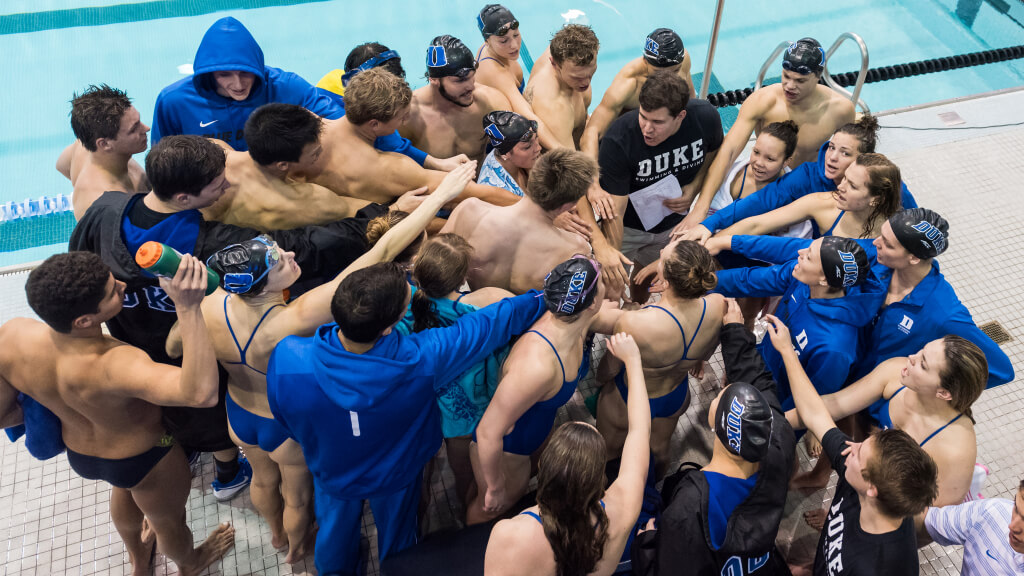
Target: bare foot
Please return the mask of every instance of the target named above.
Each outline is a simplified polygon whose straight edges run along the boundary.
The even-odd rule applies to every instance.
[[[147,534],[148,524],[144,519],[143,523],[142,542],[144,547],[140,557],[136,558],[129,551],[129,559],[133,569],[131,575],[136,576],[152,575],[152,566],[155,553],[156,541],[154,534],[150,529]]]
[[[287,535],[283,531],[283,526],[281,534],[276,534],[272,533],[272,537],[271,542],[272,546],[276,549],[280,549],[288,545]]]
[[[182,576],[196,576],[224,556],[224,554],[234,546],[235,529],[228,523],[221,523],[195,551],[195,560],[187,566],[178,566]]]
[[[813,435],[809,434],[805,438],[806,446],[808,454],[810,458],[819,458],[822,452],[822,447],[819,441]]]
[[[809,511],[804,513],[804,520],[809,526],[817,531],[822,530],[826,519],[826,511],[823,509]]]
[[[316,530],[311,530],[309,535],[305,538],[299,546],[290,549],[285,559],[285,563],[292,564],[297,563],[310,555],[314,548],[316,534]]]
[[[821,473],[816,468],[810,471],[801,473],[796,475],[790,480],[789,490],[800,490],[801,492],[808,493],[816,491],[826,487],[828,483],[831,473],[831,468],[825,467]]]

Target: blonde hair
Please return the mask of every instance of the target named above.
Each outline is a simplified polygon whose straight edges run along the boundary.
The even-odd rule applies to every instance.
[[[345,88],[344,100],[347,116],[350,122],[356,125],[361,125],[371,120],[376,120],[383,123],[391,121],[409,106],[412,96],[412,91],[405,80],[381,68],[375,68],[360,73],[353,78]]]

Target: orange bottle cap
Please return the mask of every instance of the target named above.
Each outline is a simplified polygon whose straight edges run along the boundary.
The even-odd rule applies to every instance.
[[[158,262],[162,255],[163,249],[162,244],[154,241],[146,241],[138,250],[135,259],[137,264],[142,268],[148,268]]]

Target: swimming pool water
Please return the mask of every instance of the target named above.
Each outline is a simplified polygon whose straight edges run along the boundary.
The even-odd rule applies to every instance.
[[[73,138],[68,121],[71,94],[97,82],[125,89],[145,121],[150,120],[158,90],[182,77],[180,66],[191,64],[202,34],[217,18],[232,14],[248,27],[262,47],[268,64],[296,72],[314,84],[327,71],[340,67],[351,46],[377,39],[400,53],[413,89],[424,84],[423,52],[432,37],[442,34],[455,34],[474,50],[482,43],[474,19],[484,0],[457,0],[429,3],[400,0],[382,2],[238,0],[131,2],[55,0],[41,1],[11,0],[0,5],[0,52],[5,58],[6,81],[0,103],[0,202],[70,193],[70,184],[53,169],[58,154]],[[800,3],[727,0],[713,70],[715,80],[725,89],[750,87],[764,59],[779,42],[813,35],[827,47],[841,32],[854,31],[865,39],[871,54],[870,66],[882,66],[1024,43],[1024,28],[985,2],[960,0],[847,1],[840,3]],[[715,2],[594,0],[510,1],[505,2],[520,20],[526,45],[535,60],[543,52],[552,33],[574,15],[574,21],[592,25],[602,43],[594,85],[594,107],[619,68],[640,54],[645,35],[659,25],[677,29],[691,54],[694,74],[703,70]],[[866,85],[861,95],[874,112],[1024,84],[1024,63],[1016,61]],[[860,56],[849,42],[835,56],[829,67],[835,73],[858,69]],[[29,251],[0,252],[0,266],[46,256],[47,248]],[[978,4],[970,27],[955,14]],[[66,241],[66,225],[48,236],[54,242]],[[17,12],[50,11],[27,18]],[[15,232],[0,223],[0,235]]]

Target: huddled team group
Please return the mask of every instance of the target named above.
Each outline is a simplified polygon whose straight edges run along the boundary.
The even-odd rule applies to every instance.
[[[73,96],[70,121],[76,139],[59,157],[56,168],[71,180],[76,221],[67,253],[53,256],[34,269],[25,285],[29,304],[43,322],[18,318],[0,326],[0,424],[43,460],[64,452],[77,475],[111,484],[110,514],[137,574],[149,573],[156,547],[186,574],[199,574],[234,545],[233,527],[221,524],[197,547],[184,519],[193,463],[210,451],[217,468],[212,493],[223,502],[249,487],[253,505],[290,563],[313,554],[319,574],[357,574],[363,503],[372,510],[383,574],[790,574],[841,575],[918,574],[918,547],[927,543],[964,544],[963,574],[1024,574],[1024,479],[1014,500],[978,498],[974,404],[984,389],[1014,380],[1010,359],[976,324],[938,268],[951,236],[946,218],[917,204],[895,164],[876,151],[879,123],[820,82],[826,54],[812,37],[794,42],[784,54],[780,81],[753,92],[726,135],[714,106],[694,96],[689,54],[675,31],[659,27],[644,40],[642,54],[619,72],[589,115],[599,42],[591,27],[571,23],[558,30],[524,81],[519,22],[507,7],[490,3],[476,17],[484,44],[474,53],[458,37],[436,36],[425,49],[427,86],[411,91],[402,56],[379,42],[362,44],[314,87],[296,74],[265,65],[262,49],[239,20],[223,17],[206,30],[189,76],[160,91],[149,127],[124,92],[102,83]],[[714,438],[710,462],[678,466],[669,453],[670,440],[690,402],[690,378],[704,378],[708,359],[720,348],[726,372],[706,419]],[[806,519],[822,531],[813,565],[782,557],[775,543],[790,489],[824,487],[834,469],[839,479],[831,505]],[[454,533],[420,534],[425,478],[441,461],[451,468],[466,528]],[[583,398],[595,421],[554,422],[593,367],[600,390]],[[181,256],[175,273],[155,274],[143,257],[152,241]],[[805,432],[816,467],[798,471],[796,444]],[[592,355],[594,335],[604,335],[607,353]],[[143,168],[131,158],[148,149]]]

